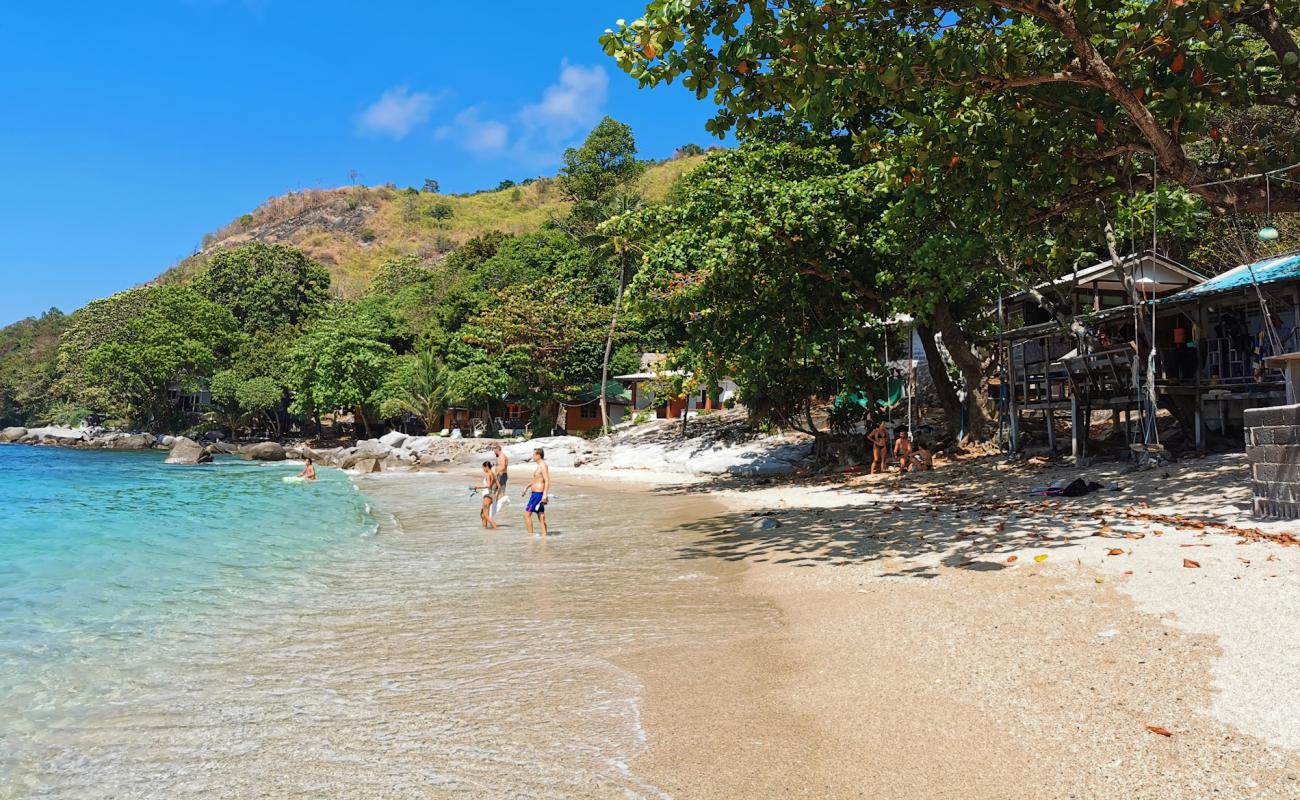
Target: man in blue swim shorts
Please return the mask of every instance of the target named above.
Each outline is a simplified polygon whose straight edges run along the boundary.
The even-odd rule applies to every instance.
[[[548,533],[547,523],[545,515],[545,504],[550,495],[549,469],[544,460],[544,452],[542,448],[536,448],[533,453],[532,460],[536,466],[529,486],[525,491],[529,498],[525,508],[525,522],[529,537],[533,536],[533,515],[536,514],[541,526],[541,536],[546,537]]]

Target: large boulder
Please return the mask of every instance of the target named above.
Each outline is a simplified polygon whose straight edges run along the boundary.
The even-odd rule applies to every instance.
[[[28,443],[68,445],[81,443],[85,441],[87,437],[84,431],[65,427],[53,426],[49,427],[29,429],[21,441]]]
[[[382,462],[374,458],[360,458],[354,462],[351,469],[360,474],[378,473],[383,471]]]
[[[19,427],[7,427],[0,431],[0,443],[10,443],[17,442],[24,438],[28,432],[27,428]]]
[[[385,458],[391,454],[393,448],[390,446],[378,440],[371,439],[358,442],[354,450],[357,455],[370,458],[381,459]]]
[[[267,441],[241,447],[240,455],[246,459],[261,461],[282,461],[286,459],[285,449],[279,443]]]
[[[400,446],[402,449],[412,453],[421,453],[426,451],[438,441],[438,437],[426,436],[407,437]]]
[[[410,437],[406,434],[397,431],[393,431],[379,438],[379,442],[391,448],[401,448]]]
[[[115,450],[145,450],[153,448],[157,440],[151,433],[135,433],[104,437],[102,441],[105,448]]]
[[[175,437],[164,463],[169,464],[194,465],[212,462],[212,455],[207,448],[195,441],[185,437]]]
[[[236,445],[222,441],[216,441],[207,446],[209,450],[212,454],[231,455],[238,455],[241,449]]]

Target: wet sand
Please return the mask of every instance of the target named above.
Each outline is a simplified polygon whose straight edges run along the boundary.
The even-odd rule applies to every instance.
[[[1225,602],[1209,612],[1226,628],[1235,615],[1267,614],[1269,586],[1253,585],[1249,602],[1227,593],[1243,585],[1232,576],[1196,573],[1181,566],[1181,556],[1229,549],[1225,559],[1275,557],[1273,570],[1295,574],[1297,549],[1203,540],[1186,531],[1122,541],[1125,550],[1149,549],[1149,558],[1107,556],[1115,541],[1091,536],[1101,521],[1078,522],[1079,509],[961,510],[952,480],[928,486],[944,493],[945,504],[936,504],[924,485],[871,481],[849,489],[827,485],[712,490],[732,510],[690,527],[697,540],[680,556],[744,566],[726,585],[735,596],[771,604],[780,614],[779,628],[748,631],[728,640],[626,653],[621,661],[644,681],[640,713],[649,748],[633,768],[676,798],[809,797],[1097,798],[1300,797],[1300,758],[1269,715],[1300,715],[1266,706],[1289,701],[1291,688],[1269,689],[1270,679],[1292,686],[1300,676],[1288,662],[1268,661],[1271,647],[1210,635],[1191,624],[1206,614],[1190,606],[1181,620],[1167,592],[1152,595],[1147,583],[1179,581]],[[1140,498],[1201,493],[1203,510],[1224,499],[1214,490],[1226,477],[1212,473],[1160,488],[1132,478]],[[776,508],[780,528],[757,529],[752,512]],[[1223,663],[1233,663],[1240,686],[1224,686]],[[1037,475],[1002,481],[1013,492]],[[1117,498],[1093,498],[1097,508],[1113,506]],[[1173,736],[1155,735],[1146,726],[1166,728]]]

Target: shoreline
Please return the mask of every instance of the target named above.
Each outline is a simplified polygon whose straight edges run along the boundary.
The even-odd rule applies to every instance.
[[[768,482],[591,466],[553,467],[558,495],[551,547],[526,538],[514,506],[500,535],[471,531],[472,505],[457,505],[459,474],[474,475],[470,462],[374,474],[348,473],[376,519],[391,514],[395,533],[361,577],[345,577],[361,564],[325,571],[349,589],[323,620],[365,648],[320,652],[332,674],[385,674],[374,650],[419,664],[418,642],[442,630],[418,593],[398,602],[376,579],[409,558],[443,568],[449,545],[490,572],[512,559],[539,581],[521,599],[546,625],[609,617],[609,629],[553,652],[600,658],[633,691],[626,730],[598,743],[631,750],[618,769],[570,795],[604,797],[614,787],[678,798],[920,796],[966,798],[1165,797],[1296,797],[1300,786],[1300,658],[1290,645],[1300,634],[1300,550],[1241,533],[1284,534],[1290,523],[1250,523],[1244,457],[1227,455],[1184,461],[1164,470],[1124,473],[1122,464],[1096,466],[1086,475],[1120,487],[1079,498],[1031,498],[1026,491],[1056,477],[1050,465],[993,468],[990,461],[959,463],[920,477],[816,476]],[[567,571],[550,572],[576,557],[607,590],[584,586],[585,602],[561,589]],[[508,612],[522,597],[495,589],[489,607]],[[426,737],[434,733],[404,711],[403,736]],[[353,749],[345,729],[330,724],[318,732]],[[366,687],[342,681],[329,690],[366,698]],[[353,603],[359,597],[383,598],[384,613]],[[641,617],[655,622],[634,635],[623,625]],[[518,642],[505,634],[491,645],[509,651]],[[286,791],[308,773],[295,773],[276,785]],[[342,787],[354,779],[320,763]]]

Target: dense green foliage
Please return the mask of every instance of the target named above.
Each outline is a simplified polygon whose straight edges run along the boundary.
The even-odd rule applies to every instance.
[[[1209,183],[1294,163],[1300,143],[1290,134],[1268,146],[1224,135],[1215,118],[1226,112],[1272,107],[1286,110],[1292,135],[1300,102],[1300,52],[1292,32],[1300,22],[1300,5],[1263,0],[1064,4],[1046,0],[958,0],[940,5],[914,0],[719,0],[698,3],[655,0],[642,18],[607,32],[602,40],[607,52],[646,87],[680,78],[686,87],[719,103],[712,130],[749,129],[765,114],[787,114],[849,132],[859,155],[888,159],[892,181],[984,198],[987,210],[1042,218],[1121,189],[1155,162],[1163,179],[1187,187],[1221,214],[1262,210],[1266,202],[1264,180]],[[1277,209],[1300,210],[1298,187],[1277,184],[1272,201]],[[1199,159],[1189,148],[1208,139],[1213,144]]]
[[[0,426],[24,423],[49,421],[55,405],[54,388],[58,377],[57,356],[60,337],[68,324],[68,317],[57,309],[51,309],[40,316],[23,320],[0,330]]]
[[[743,143],[737,151],[715,156],[675,188],[668,205],[616,223],[645,249],[645,266],[633,287],[641,308],[670,315],[689,330],[677,359],[706,376],[732,375],[750,406],[786,417],[808,397],[863,383],[872,332],[897,313],[908,314],[931,351],[939,333],[966,391],[973,432],[982,428],[986,363],[972,343],[988,324],[998,294],[1029,287],[1125,244],[1130,252],[1155,236],[1166,249],[1219,252],[1208,218],[1300,208],[1294,175],[1259,176],[1295,162],[1300,55],[1290,31],[1300,19],[1300,5],[1253,2],[1225,7],[1209,0],[1096,6],[966,0],[941,6],[908,0],[802,0],[679,2],[654,0],[642,18],[606,31],[602,44],[625,70],[647,88],[676,80],[718,106],[711,131],[737,130]],[[932,369],[940,398],[954,419],[958,396],[946,372]],[[1065,325],[1067,313],[1044,296],[1042,303]]]
[[[211,375],[231,352],[239,334],[237,322],[229,310],[201,296],[193,288],[178,286],[145,286],[93,302],[72,315],[58,354],[64,385],[77,401],[111,416],[150,426],[171,427],[177,414],[171,393],[198,390],[201,380]]]
[[[228,309],[247,332],[270,331],[301,324],[315,315],[329,298],[329,275],[321,265],[309,259],[300,251],[284,246],[253,242],[237,248],[219,251],[209,261],[206,270],[195,284],[196,290],[206,298]]]

